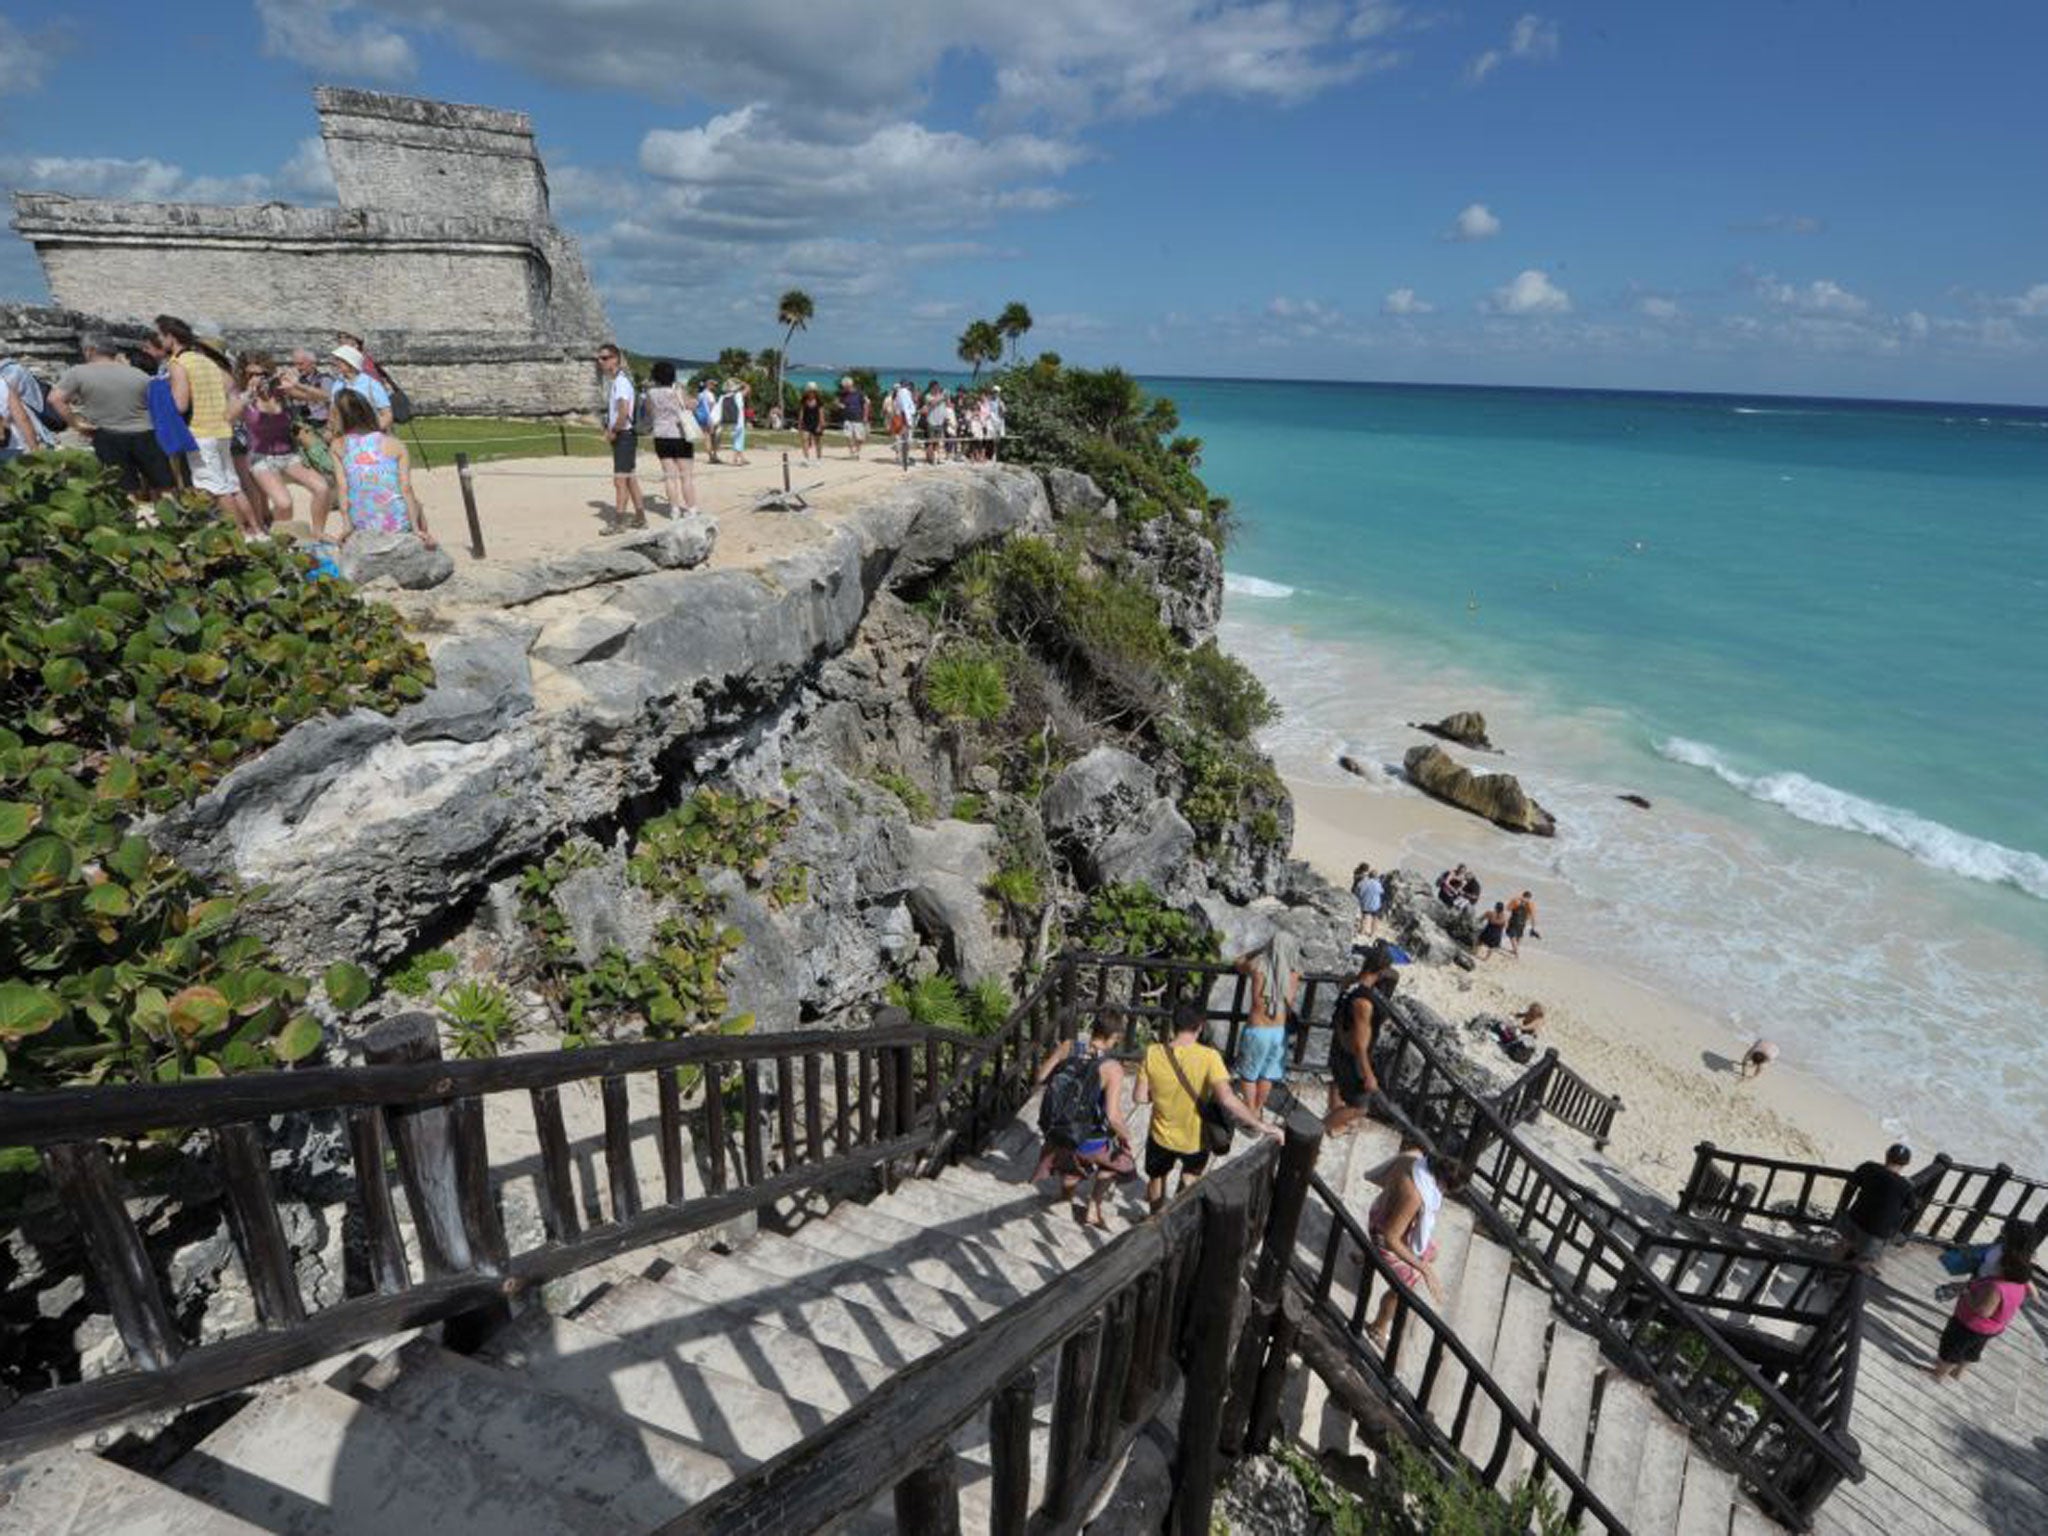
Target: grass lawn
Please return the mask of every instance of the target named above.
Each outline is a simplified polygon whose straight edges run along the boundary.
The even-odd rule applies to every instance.
[[[499,459],[558,456],[603,457],[609,450],[602,433],[594,423],[528,419],[455,416],[420,416],[400,428],[400,435],[412,449],[415,462],[426,468],[452,464],[457,452],[467,453],[473,464]],[[797,447],[797,436],[793,431],[749,430],[748,451]]]

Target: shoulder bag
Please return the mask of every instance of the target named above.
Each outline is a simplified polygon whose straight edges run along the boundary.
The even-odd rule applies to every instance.
[[[1233,1143],[1235,1130],[1228,1113],[1213,1096],[1204,1098],[1196,1094],[1179,1062],[1171,1044],[1159,1046],[1167,1057],[1170,1066],[1182,1089],[1196,1105],[1201,1123],[1203,1152],[1213,1155],[1220,1155],[1229,1151]]]

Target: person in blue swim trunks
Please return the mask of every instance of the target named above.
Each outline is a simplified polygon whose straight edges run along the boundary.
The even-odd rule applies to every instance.
[[[1236,968],[1250,978],[1250,1017],[1240,1036],[1236,1062],[1239,1096],[1255,1115],[1262,1114],[1273,1085],[1285,1080],[1287,1048],[1286,1024],[1300,980],[1301,967],[1297,942],[1291,934],[1277,929],[1266,945],[1239,958]]]

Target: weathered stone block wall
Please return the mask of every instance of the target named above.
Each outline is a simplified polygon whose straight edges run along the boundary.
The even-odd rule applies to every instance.
[[[199,324],[226,329],[304,329],[311,339],[328,339],[337,328],[385,333],[395,330],[456,330],[526,337],[542,332],[549,276],[532,248],[449,245],[398,247],[377,243],[303,242],[294,252],[255,242],[210,247],[203,261],[188,262],[175,284],[164,283],[165,252],[155,241],[124,239],[118,242],[47,243],[40,250],[53,294],[61,305],[118,310],[154,294],[156,304]],[[149,317],[147,305],[124,311],[135,319]]]
[[[421,410],[554,415],[593,409],[589,357],[610,328],[574,240],[551,221],[545,174],[525,113],[324,87],[316,93],[325,143],[342,204],[337,209],[125,203],[16,192],[15,228],[35,246],[57,305],[114,319],[117,329],[167,311],[224,332],[232,344],[278,349],[301,342],[325,346],[337,329],[363,334],[380,360],[409,371],[403,381]]]
[[[454,212],[544,224],[550,218],[546,185],[529,118],[524,113],[322,86],[314,92],[323,138],[342,206],[441,215]]]

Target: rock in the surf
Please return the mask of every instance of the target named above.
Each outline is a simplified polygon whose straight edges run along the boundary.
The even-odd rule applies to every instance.
[[[1542,836],[1555,834],[1555,818],[1535,801],[1511,774],[1474,774],[1436,746],[1419,746],[1408,751],[1402,763],[1408,781],[1427,794],[1485,818],[1508,830]]]
[[[1639,794],[1631,792],[1618,795],[1618,799],[1644,810],[1651,810],[1652,802],[1647,798]]]
[[[1482,714],[1475,711],[1461,711],[1447,716],[1435,724],[1416,724],[1413,728],[1473,749],[1496,750],[1487,735],[1486,723]]]

